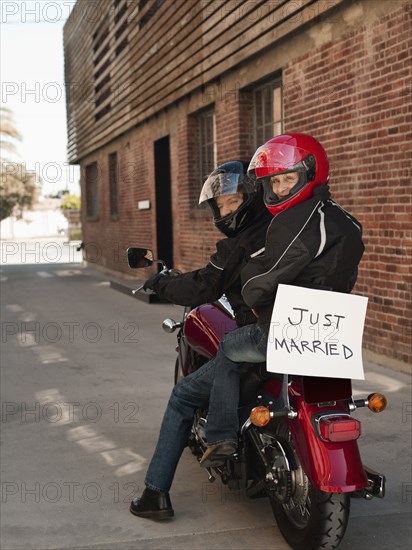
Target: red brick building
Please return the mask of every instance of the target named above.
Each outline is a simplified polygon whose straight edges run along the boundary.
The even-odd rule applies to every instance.
[[[334,198],[363,223],[366,249],[355,291],[370,297],[363,345],[369,358],[403,369],[412,360],[411,281],[411,244],[412,234],[410,166],[411,160],[411,0],[139,0],[103,0],[99,3],[78,0],[66,25],[64,36],[68,123],[69,159],[82,168],[82,220],[86,257],[101,269],[131,274],[125,262],[125,249],[131,245],[147,246],[178,269],[189,270],[204,265],[220,234],[211,229],[210,212],[196,207],[203,178],[213,166],[230,159],[249,159],[258,145],[277,133],[297,131],[311,133],[324,145],[331,163],[331,188]]]

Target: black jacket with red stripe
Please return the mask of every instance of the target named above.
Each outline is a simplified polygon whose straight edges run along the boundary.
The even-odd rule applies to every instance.
[[[279,283],[316,288],[320,288],[349,293],[356,282],[357,268],[364,251],[361,224],[352,216],[331,199],[328,186],[315,187],[312,198],[276,215],[269,226],[264,250],[244,267],[241,274],[242,286],[242,294],[245,302],[259,314],[259,324],[268,329],[277,289]]]

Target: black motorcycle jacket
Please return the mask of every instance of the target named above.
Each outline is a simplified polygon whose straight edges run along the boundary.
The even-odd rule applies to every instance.
[[[268,229],[265,247],[261,254],[252,259],[242,270],[242,294],[246,303],[257,312],[259,317],[258,324],[267,330],[269,325],[278,284],[282,283],[306,287],[321,288],[342,292],[350,292],[356,282],[357,268],[364,251],[361,224],[352,216],[331,199],[328,186],[319,186],[314,189],[314,196],[310,199],[281,212],[274,217]]]
[[[225,238],[217,242],[216,251],[210,258],[209,263],[203,268],[172,277],[162,277],[151,287],[160,297],[178,305],[195,307],[204,303],[213,302],[225,294],[234,310],[237,324],[241,326],[256,322],[256,318],[250,309],[245,303],[241,295],[240,271],[253,256],[260,253],[265,243],[267,229],[272,218],[265,208],[257,218],[255,222],[234,237]]]

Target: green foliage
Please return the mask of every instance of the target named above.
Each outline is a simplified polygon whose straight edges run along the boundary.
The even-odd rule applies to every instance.
[[[18,217],[21,217],[24,209],[31,207],[36,196],[35,176],[26,172],[24,164],[6,162],[2,161],[0,172],[0,218],[1,220],[14,214]]]
[[[69,238],[72,240],[77,240],[81,241],[82,239],[82,233],[81,229],[74,229],[70,231],[70,233]]]
[[[24,208],[29,208],[33,203],[36,197],[36,192],[35,177],[33,173],[27,172],[24,163],[10,161],[2,156],[0,168],[0,220],[8,217],[13,214],[20,218]],[[12,154],[15,150],[15,141],[20,139],[20,135],[14,124],[13,116],[10,110],[4,107],[0,107],[0,142],[2,154],[7,151]]]
[[[81,203],[80,197],[76,195],[72,194],[66,194],[68,195],[64,195],[60,208],[63,210],[71,210],[76,209],[76,210],[80,209]]]

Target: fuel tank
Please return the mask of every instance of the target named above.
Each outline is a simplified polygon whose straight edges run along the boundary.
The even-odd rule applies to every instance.
[[[211,358],[216,355],[219,343],[225,334],[236,329],[237,327],[236,321],[223,311],[218,305],[212,304],[204,304],[192,310],[186,318],[184,329],[186,340],[189,346],[195,351],[204,357]]]

